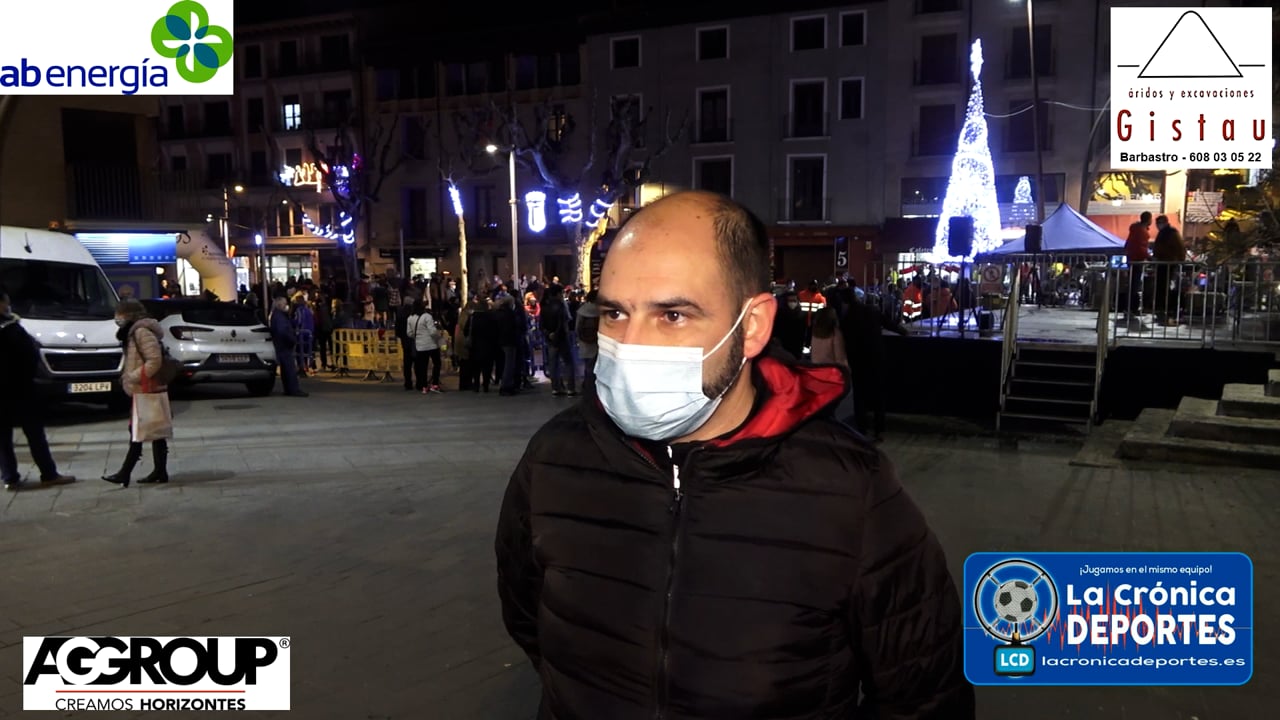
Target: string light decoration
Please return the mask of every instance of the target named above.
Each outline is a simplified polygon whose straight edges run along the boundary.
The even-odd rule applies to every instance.
[[[305,229],[314,235],[328,239],[340,240],[347,245],[355,243],[355,234],[354,219],[345,212],[340,211],[336,222],[330,225],[320,226],[314,223],[310,218],[308,214],[302,211],[302,222]]]
[[[974,84],[968,100],[965,121],[960,133],[957,152],[953,160],[951,174],[935,236],[935,245],[931,258],[933,262],[968,261],[973,257],[962,258],[950,255],[948,244],[950,221],[952,217],[971,216],[974,222],[973,253],[977,255],[1000,247],[1003,243],[1001,232],[1001,218],[994,180],[995,174],[988,138],[988,129],[984,115],[984,103],[980,76],[983,60],[980,40],[974,40],[971,52],[971,68]]]
[[[1010,217],[1010,225],[1023,227],[1036,221],[1036,208],[1034,204],[1029,176],[1021,176],[1016,186]]]
[[[559,206],[559,212],[561,224],[573,224],[583,222],[584,216],[581,198],[579,193],[576,193],[569,198],[557,198],[557,203]]]
[[[451,184],[448,188],[454,212],[456,216],[460,218],[463,217],[463,207],[459,191],[457,187]]]
[[[601,198],[594,201],[589,211],[589,224],[594,225],[598,224],[600,220],[608,211],[612,204]]]
[[[527,192],[524,199],[527,207],[527,225],[530,232],[539,233],[545,230],[547,223],[545,207],[547,193],[535,190]]]

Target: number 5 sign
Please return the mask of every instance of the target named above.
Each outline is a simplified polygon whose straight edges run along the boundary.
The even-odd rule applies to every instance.
[[[840,276],[847,272],[849,268],[849,242],[847,236],[838,236],[834,238],[834,265],[835,275]]]

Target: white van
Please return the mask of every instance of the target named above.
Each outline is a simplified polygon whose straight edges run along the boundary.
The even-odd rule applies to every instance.
[[[114,318],[117,296],[111,284],[86,248],[72,234],[0,225],[0,284],[8,290],[13,311],[21,318],[21,324],[37,343],[40,354],[37,382],[42,393],[54,399],[118,404],[123,397],[119,386],[123,357]]]

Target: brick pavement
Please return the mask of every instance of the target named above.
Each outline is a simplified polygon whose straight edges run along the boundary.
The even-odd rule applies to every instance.
[[[218,389],[175,400],[177,426],[170,486],[117,489],[96,479],[123,455],[123,421],[65,421],[50,432],[62,468],[83,478],[73,485],[0,496],[0,550],[4,556],[0,627],[0,717],[21,715],[20,650],[24,634],[292,635],[294,716],[307,718],[424,720],[445,719],[526,720],[534,715],[538,684],[521,653],[504,635],[494,590],[492,531],[505,480],[533,430],[566,402],[541,393],[512,399],[466,393],[421,397],[392,384],[309,380],[310,399],[245,399]],[[980,550],[1242,550],[1254,558],[1259,599],[1256,677],[1244,688],[980,689],[981,718],[1239,720],[1269,717],[1279,704],[1280,635],[1274,607],[1264,600],[1280,572],[1273,550],[1280,485],[1262,473],[1079,468],[1069,465],[1074,447],[1026,442],[1014,453],[990,439],[891,434],[887,448],[945,544],[956,576],[967,553]]]

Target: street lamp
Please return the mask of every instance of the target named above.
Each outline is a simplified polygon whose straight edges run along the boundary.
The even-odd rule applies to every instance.
[[[1043,181],[1043,158],[1041,134],[1041,126],[1039,120],[1040,106],[1040,98],[1034,34],[1035,29],[1034,12],[1034,0],[1026,0],[1029,61],[1033,90],[1033,100],[1032,113],[1034,148],[1037,166],[1036,187],[1035,197],[1037,210],[1037,223],[1043,223],[1045,218],[1044,199],[1045,188]],[[1010,0],[1015,3],[1020,0]]]
[[[233,190],[236,194],[243,193],[245,188],[239,184],[232,186],[223,185],[223,198],[224,204],[221,227],[224,243],[224,253],[230,258],[229,243],[229,232],[230,228],[229,217],[229,206],[230,194]]]
[[[268,285],[266,255],[263,233],[255,233],[254,238],[255,244],[259,251],[259,269],[262,292],[260,307],[266,309],[268,302]]]
[[[509,178],[509,198],[511,229],[512,255],[512,274],[513,292],[517,292],[519,283],[518,246],[518,212],[516,190],[516,176],[515,151],[514,147],[503,148],[491,143],[484,148],[490,155],[495,154],[501,150],[505,150],[508,154]]]

